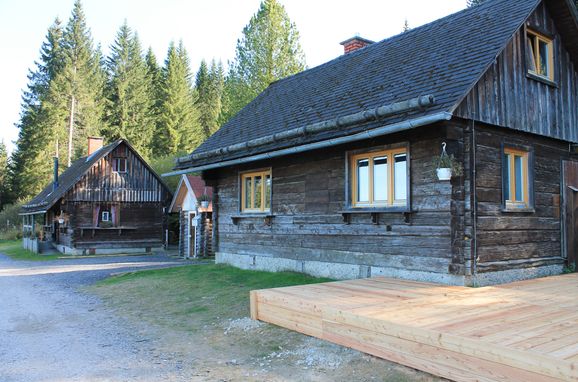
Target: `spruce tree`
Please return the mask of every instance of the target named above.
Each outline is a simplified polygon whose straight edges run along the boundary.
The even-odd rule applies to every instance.
[[[157,141],[155,154],[161,156],[190,151],[203,141],[200,129],[198,112],[195,105],[198,96],[192,86],[192,78],[188,55],[181,40],[178,46],[170,44],[163,71],[162,92],[162,101],[158,129],[155,139]]]
[[[127,139],[138,152],[146,158],[149,158],[151,139],[155,129],[153,112],[154,102],[152,84],[147,72],[147,66],[142,55],[142,49],[137,35],[131,31],[125,21],[118,31],[114,44],[110,48],[111,52],[107,62],[109,81],[107,88],[108,102],[107,106],[108,128],[105,135],[109,141],[121,138]]]
[[[196,104],[199,112],[199,122],[201,127],[202,139],[205,140],[218,129],[218,119],[220,115],[222,107],[222,96],[224,85],[224,75],[221,63],[217,64],[213,59],[210,68],[204,60],[200,64],[196,77],[195,85],[198,95],[198,99]]]
[[[224,119],[230,118],[273,82],[306,69],[305,58],[299,40],[299,33],[295,25],[289,18],[283,6],[276,0],[263,0],[258,11],[243,30],[242,38],[237,42],[236,55],[230,66],[226,87],[228,102],[228,109]]]
[[[63,34],[62,47],[64,60],[62,69],[55,76],[52,80],[48,99],[46,101],[56,114],[59,124],[54,126],[59,130],[59,137],[65,136],[66,148],[65,152],[68,165],[73,160],[86,153],[86,140],[88,136],[101,134],[104,126],[104,88],[106,76],[102,66],[102,55],[99,49],[94,49],[91,35],[85,17],[80,0],[75,0],[73,11]],[[65,120],[60,120],[62,112],[66,115]]]
[[[11,187],[11,201],[18,199],[26,200],[40,191],[51,178],[52,170],[52,157],[55,153],[54,149],[58,136],[55,126],[55,110],[45,101],[49,97],[52,80],[62,69],[63,65],[62,39],[63,33],[60,20],[56,19],[48,30],[45,41],[41,47],[39,61],[35,62],[36,69],[29,71],[27,88],[23,92],[20,118],[17,125],[19,132],[15,150],[12,154],[10,162],[9,174]]]

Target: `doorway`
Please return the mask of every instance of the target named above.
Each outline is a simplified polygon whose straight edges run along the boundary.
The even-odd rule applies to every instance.
[[[196,250],[195,252],[196,244],[196,228],[197,222],[195,213],[190,213],[189,216],[188,242],[187,256],[188,258],[192,258],[196,257]]]

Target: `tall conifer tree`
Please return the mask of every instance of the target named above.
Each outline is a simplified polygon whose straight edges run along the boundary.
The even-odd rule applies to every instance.
[[[181,40],[177,47],[171,42],[163,70],[162,100],[158,130],[155,139],[158,143],[156,154],[162,156],[190,151],[203,141],[200,129],[198,112],[195,106],[197,95],[192,86],[192,78],[188,55]]]
[[[104,126],[104,88],[106,77],[102,67],[102,55],[99,49],[94,49],[92,38],[85,17],[80,0],[75,0],[73,11],[63,34],[62,47],[64,60],[62,70],[57,73],[53,79],[50,87],[49,98],[45,101],[51,104],[59,118],[63,112],[67,118],[59,123],[59,137],[65,136],[67,163],[86,153],[86,140],[88,136],[101,134]]]
[[[243,30],[242,38],[237,42],[236,57],[231,64],[226,86],[228,99],[228,107],[227,114],[224,119],[230,118],[273,82],[280,79],[299,72],[306,68],[305,59],[299,40],[299,33],[295,25],[289,18],[283,6],[276,0],[263,0],[258,11]]]
[[[196,76],[195,86],[198,94],[198,99],[196,104],[199,111],[199,122],[201,126],[202,138],[204,141],[218,129],[218,119],[222,109],[222,97],[224,86],[224,76],[221,62],[218,65],[213,59],[210,68],[203,59]]]
[[[107,62],[109,81],[107,88],[108,103],[107,114],[109,127],[105,135],[110,140],[121,138],[127,139],[144,158],[149,157],[151,141],[155,126],[153,110],[154,102],[152,82],[147,73],[147,66],[142,55],[142,49],[138,37],[128,26],[125,22],[118,31],[115,42],[111,47],[111,52]]]
[[[11,201],[18,199],[27,199],[39,192],[50,179],[52,172],[52,157],[55,153],[55,143],[58,136],[55,130],[54,110],[45,101],[49,97],[52,80],[62,69],[63,63],[62,40],[63,32],[60,20],[56,19],[48,30],[45,41],[41,47],[39,61],[35,62],[36,69],[29,71],[27,88],[23,93],[20,118],[18,123],[19,133],[16,143],[16,148],[11,157],[9,173],[11,188]]]

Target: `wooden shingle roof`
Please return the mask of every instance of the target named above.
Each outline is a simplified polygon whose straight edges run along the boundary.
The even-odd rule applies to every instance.
[[[539,4],[540,0],[489,0],[479,6],[472,7],[337,58],[324,64],[273,83],[190,155],[179,159],[175,169],[191,169],[267,152],[353,134],[409,119],[442,113],[452,113],[502,51],[512,37]],[[429,94],[434,95],[436,100],[433,106],[364,123],[272,142],[229,152],[223,148],[305,126]],[[569,0],[546,1],[559,4],[570,4]],[[202,156],[220,149],[224,152],[219,154]]]

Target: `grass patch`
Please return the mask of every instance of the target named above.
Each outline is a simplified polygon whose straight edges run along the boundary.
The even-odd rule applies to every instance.
[[[174,329],[195,331],[226,320],[249,316],[249,290],[325,282],[332,280],[312,277],[304,274],[285,272],[276,273],[244,270],[224,265],[193,265],[183,267],[143,271],[111,277],[96,284],[92,289],[106,300],[112,302],[115,307],[122,309],[137,318]]]
[[[0,253],[7,255],[15,260],[36,261],[43,261],[54,260],[58,258],[58,255],[42,255],[36,254],[23,248],[22,247],[22,240],[0,240]]]

